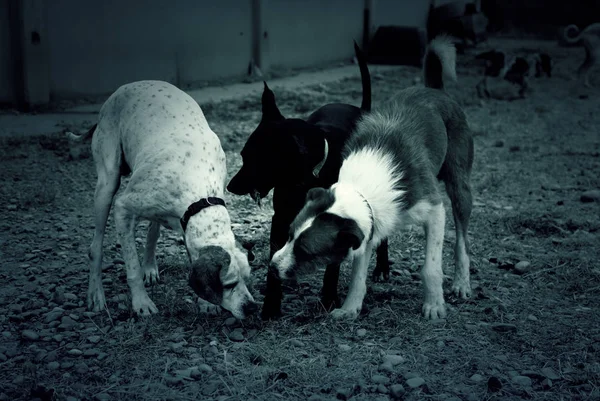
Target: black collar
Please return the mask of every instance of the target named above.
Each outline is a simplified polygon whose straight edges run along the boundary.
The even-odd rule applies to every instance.
[[[203,198],[189,206],[184,215],[180,220],[180,222],[184,232],[185,232],[188,223],[190,218],[198,213],[202,210],[208,207],[217,205],[226,206],[224,200],[218,197],[206,197],[208,198]]]

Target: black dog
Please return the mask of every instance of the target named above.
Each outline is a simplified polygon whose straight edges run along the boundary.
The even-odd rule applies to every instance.
[[[362,114],[371,110],[371,91],[370,76],[364,55],[355,42],[355,52],[361,73],[363,96],[361,107],[337,103],[325,105],[314,112],[305,120],[285,118],[277,107],[274,95],[265,82],[262,98],[262,118],[260,124],[250,136],[241,152],[243,165],[227,186],[228,191],[238,195],[250,194],[257,203],[274,188],[273,201],[274,212],[270,235],[270,257],[287,242],[290,225],[304,204],[307,192],[314,187],[328,187],[337,181],[342,160],[341,150]],[[322,302],[327,309],[340,305],[337,290],[340,264],[327,265],[323,281]],[[262,315],[264,320],[280,316],[282,293],[279,280],[271,280],[268,276],[266,293]],[[377,264],[372,276],[376,281],[381,275],[386,281],[389,277],[389,266],[387,241],[383,241],[377,250]]]

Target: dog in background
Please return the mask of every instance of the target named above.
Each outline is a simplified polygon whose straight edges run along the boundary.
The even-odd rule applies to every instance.
[[[94,198],[95,230],[89,253],[90,269],[87,302],[91,310],[98,311],[105,307],[105,297],[102,282],[102,247],[107,219],[114,198],[114,220],[124,259],[134,312],[141,315],[157,313],[158,309],[149,297],[144,285],[158,281],[159,273],[155,256],[156,244],[160,234],[160,225],[182,233],[191,265],[189,283],[199,297],[215,305],[219,305],[240,319],[257,311],[258,307],[247,286],[250,276],[250,269],[246,255],[232,233],[230,217],[222,197],[224,193],[226,177],[226,159],[218,137],[210,128],[198,104],[188,95],[169,83],[158,81],[139,81],[122,86],[111,95],[100,110],[98,123],[83,136],[67,133],[73,142],[92,138],[92,153],[98,177]],[[142,266],[139,262],[135,240],[135,230],[140,220],[150,220]],[[131,174],[127,187],[115,198],[122,177]]]
[[[494,87],[502,87],[505,82],[511,85],[518,87],[517,98],[523,98],[529,88],[529,79],[532,77],[539,78],[544,76],[551,77],[552,73],[553,63],[551,57],[546,53],[539,52],[526,56],[520,56],[510,55],[503,51],[491,50],[477,55],[475,60],[483,60],[485,64],[484,76],[477,86],[478,95],[485,98],[494,97]]]
[[[308,192],[304,207],[293,222],[288,240],[284,246],[273,255],[269,270],[282,281],[301,273],[312,270],[316,264],[342,262],[349,254],[353,260],[349,290],[342,306],[330,312],[333,317],[354,319],[359,315],[366,292],[367,271],[373,248],[397,230],[412,224],[424,226],[426,236],[426,260],[421,272],[424,289],[423,315],[427,318],[444,318],[446,314],[443,292],[442,249],[444,237],[445,213],[438,181],[443,181],[451,201],[456,231],[455,256],[456,266],[452,288],[454,293],[464,298],[471,295],[467,231],[472,205],[469,179],[473,160],[473,140],[465,115],[459,104],[444,91],[444,79],[456,79],[455,65],[456,49],[446,36],[434,38],[427,48],[423,64],[425,87],[413,87],[405,89],[379,109],[360,118],[352,135],[344,146],[343,159],[338,181],[328,189],[314,188]]]
[[[564,30],[561,36],[562,41],[570,45],[583,45],[585,52],[585,58],[583,62],[580,66],[577,71],[578,78],[583,81],[584,86],[590,88],[592,87],[590,80],[590,72],[597,63],[598,59],[600,56],[600,23],[593,23],[581,31],[576,25],[572,24],[567,26]]]
[[[249,194],[257,203],[273,189],[273,214],[270,235],[270,258],[284,245],[288,237],[291,223],[302,208],[307,192],[313,187],[328,187],[337,180],[342,160],[342,149],[357,121],[371,106],[371,92],[370,77],[365,58],[358,45],[354,42],[355,52],[361,74],[363,97],[361,107],[340,103],[328,104],[316,110],[306,120],[283,117],[277,106],[274,95],[265,82],[262,98],[262,118],[260,124],[250,136],[241,152],[243,164],[226,187],[231,193],[239,195]],[[338,262],[327,265],[323,281],[322,302],[327,309],[339,305],[337,290],[340,266]],[[262,316],[266,319],[280,316],[282,292],[279,281],[268,277]],[[387,240],[383,240],[377,252],[377,267],[373,275],[376,280],[381,274],[385,280],[389,277],[389,268]]]

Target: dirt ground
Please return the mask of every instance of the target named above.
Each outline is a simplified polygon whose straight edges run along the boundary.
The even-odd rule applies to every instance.
[[[148,291],[161,313],[142,320],[131,315],[128,289],[111,218],[106,235],[104,281],[109,311],[96,314],[86,311],[87,251],[93,231],[92,204],[96,175],[90,158],[69,161],[67,143],[62,136],[2,140],[0,155],[0,205],[0,279],[0,400],[335,400],[600,400],[600,265],[600,196],[600,146],[600,89],[585,89],[570,78],[583,57],[583,50],[540,43],[515,49],[526,53],[545,47],[556,61],[553,77],[532,80],[533,91],[523,100],[479,99],[474,88],[482,73],[470,54],[458,56],[458,81],[447,90],[463,104],[475,134],[475,162],[472,180],[475,202],[470,229],[474,297],[466,302],[447,295],[448,319],[428,322],[421,317],[422,289],[417,273],[424,259],[422,230],[414,228],[390,239],[393,274],[389,283],[370,283],[362,315],[354,322],[337,322],[328,317],[318,302],[322,272],[303,278],[297,288],[288,290],[284,303],[284,317],[274,322],[262,322],[258,317],[239,322],[226,312],[216,315],[201,314],[186,283],[186,259],[182,239],[164,229],[156,252],[162,280]],[[260,98],[201,106],[227,152],[230,177],[240,165],[239,151],[260,118]],[[268,232],[272,210],[268,198],[260,210],[249,198],[226,195],[236,234],[256,241],[257,260],[253,263],[257,300],[265,282]],[[357,67],[357,78],[275,94],[284,115],[303,116],[327,102],[341,101],[359,105],[361,93]],[[413,84],[420,70],[408,67],[372,76],[374,108],[399,90]],[[448,213],[443,265],[449,282],[452,273],[454,230]],[[339,292],[346,293],[348,269],[344,269]],[[145,231],[137,231],[140,246]],[[591,80],[600,88],[600,77]]]

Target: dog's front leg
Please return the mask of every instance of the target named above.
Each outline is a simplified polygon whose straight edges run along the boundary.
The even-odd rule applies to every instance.
[[[426,256],[425,263],[420,273],[423,282],[425,299],[423,306],[423,313],[426,318],[431,319],[443,318],[446,316],[445,303],[443,295],[442,249],[443,245],[445,220],[445,210],[442,202],[433,207],[425,223],[426,243]]]
[[[372,243],[368,241],[365,247],[364,252],[356,254],[355,253],[352,268],[351,279],[348,293],[341,308],[333,310],[331,313],[331,317],[338,319],[353,319],[357,318],[362,308],[362,304],[366,293],[366,285],[368,270],[368,266],[372,252]]]
[[[134,236],[135,234],[136,221],[134,217],[127,206],[127,195],[124,194],[115,201],[115,209],[114,213],[116,230],[121,244],[123,257],[125,262],[128,284],[130,288],[132,297],[132,308],[136,314],[147,315],[159,312],[153,301],[149,297],[144,286],[143,277],[143,273],[138,258]]]

